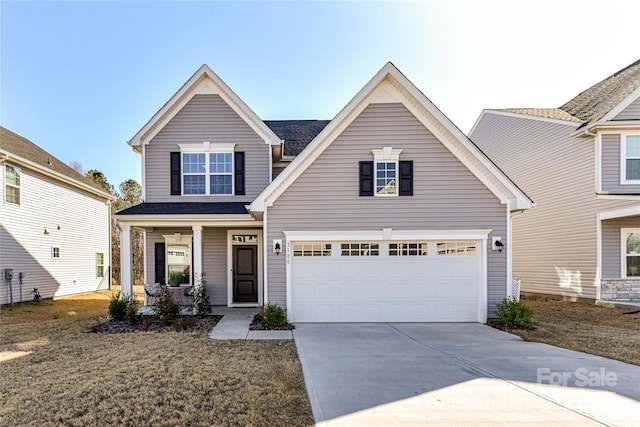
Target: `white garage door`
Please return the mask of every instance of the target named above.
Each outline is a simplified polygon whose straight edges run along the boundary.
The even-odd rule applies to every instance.
[[[302,322],[477,322],[481,316],[482,260],[481,241],[446,240],[448,241],[362,242],[291,242],[290,290],[291,294],[291,316],[293,321]]]

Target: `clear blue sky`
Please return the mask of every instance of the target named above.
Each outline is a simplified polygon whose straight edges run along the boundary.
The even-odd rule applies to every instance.
[[[262,119],[331,119],[387,61],[391,61],[466,133],[484,108],[533,107],[557,107],[588,87],[638,59],[640,55],[640,1],[511,0],[395,2],[151,2],[37,2],[0,0],[0,124],[31,140],[64,162],[79,161],[85,169],[101,169],[114,186],[129,178],[140,180],[140,158],[125,144],[204,62],[208,64]]]

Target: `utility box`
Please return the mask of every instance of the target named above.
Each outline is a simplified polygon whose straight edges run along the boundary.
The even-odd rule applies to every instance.
[[[7,281],[11,281],[13,278],[13,269],[4,269],[4,279]]]

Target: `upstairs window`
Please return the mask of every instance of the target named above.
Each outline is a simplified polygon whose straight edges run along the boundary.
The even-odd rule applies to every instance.
[[[12,165],[6,164],[5,167],[5,202],[18,205],[20,204],[20,169]]]
[[[397,162],[376,162],[375,166],[376,170],[376,187],[375,194],[376,196],[397,195]]]
[[[413,196],[413,161],[409,160],[399,161],[402,149],[394,149],[391,147],[385,147],[381,149],[372,150],[374,161],[359,161],[359,196],[366,196],[385,197],[404,196]]]
[[[244,152],[234,152],[235,144],[205,142],[198,144],[179,144],[181,152],[171,153],[171,195],[244,195]]]
[[[232,153],[212,153],[209,155],[210,161],[210,194],[233,194],[233,166],[233,158]]]
[[[622,135],[621,140],[622,144],[623,162],[623,166],[624,170],[623,175],[623,182],[640,183],[640,135]]]

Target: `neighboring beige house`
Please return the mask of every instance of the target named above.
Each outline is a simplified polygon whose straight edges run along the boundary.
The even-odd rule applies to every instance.
[[[521,188],[536,201],[537,208],[513,219],[513,274],[522,279],[522,290],[530,292],[593,300],[640,301],[640,60],[583,92],[559,108],[544,108],[484,110],[470,133],[470,138]]]
[[[33,290],[37,288],[42,298],[57,297],[109,288],[110,258],[110,195],[99,188],[92,182],[30,141],[4,128],[0,128],[0,241],[0,304],[32,300],[34,295]],[[10,282],[4,273],[8,269],[12,270],[13,277]]]
[[[430,321],[482,322],[494,315],[496,304],[509,294],[511,283],[511,216],[533,206],[531,201],[391,63],[387,63],[330,122],[309,120],[291,121],[262,121],[209,67],[203,65],[128,143],[142,156],[143,203],[116,214],[122,234],[122,284],[125,293],[131,293],[131,229],[135,227],[145,230],[145,281],[190,286],[204,277],[213,304],[234,307],[255,306],[268,302],[287,308],[290,320],[299,322]]]

